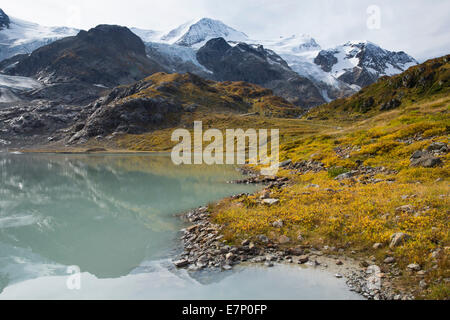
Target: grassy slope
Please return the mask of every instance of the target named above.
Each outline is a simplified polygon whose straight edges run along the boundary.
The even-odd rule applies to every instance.
[[[303,111],[281,98],[273,95],[272,91],[259,86],[243,82],[220,82],[208,81],[192,75],[169,74],[157,73],[144,80],[153,83],[153,85],[125,99],[131,99],[141,97],[155,97],[159,96],[176,101],[184,107],[192,105],[198,106],[194,112],[184,112],[177,115],[179,121],[177,127],[191,129],[194,121],[202,120],[205,129],[210,128],[236,128],[257,127],[264,128],[279,121],[289,122],[289,118],[298,117]],[[139,135],[127,135],[120,137],[117,141],[117,146],[122,149],[129,149],[141,151],[168,151],[175,145],[170,140],[173,128],[168,128]],[[159,88],[164,85],[163,91]]]
[[[412,289],[417,297],[449,299],[450,286],[443,279],[450,277],[449,262],[449,194],[449,155],[444,157],[444,166],[437,168],[409,168],[409,157],[414,151],[423,149],[433,141],[447,142],[450,129],[450,108],[448,58],[429,61],[423,66],[413,68],[401,76],[382,80],[355,96],[320,107],[309,114],[310,124],[316,128],[315,134],[285,136],[282,145],[282,159],[290,159],[294,161],[314,159],[325,163],[329,172],[301,174],[284,171],[279,173],[290,177],[295,182],[287,188],[273,192],[271,197],[281,199],[280,206],[268,207],[260,204],[257,195],[234,200],[227,199],[213,207],[216,222],[225,225],[224,233],[229,241],[238,242],[244,239],[256,239],[256,235],[263,234],[276,241],[282,233],[294,240],[288,245],[307,244],[320,247],[326,245],[345,249],[363,257],[374,256],[380,266],[389,274],[391,267],[382,263],[386,256],[394,256],[402,273],[395,281],[399,285]],[[377,184],[364,184],[362,179],[339,182],[333,179],[337,172],[345,172],[355,167],[357,160],[363,161],[365,166],[382,167],[398,170],[398,174],[375,176],[385,181]],[[406,75],[414,74],[419,71],[430,80],[425,87],[399,88],[398,83]],[[406,271],[406,266],[411,263],[419,263],[426,272],[425,279],[431,286],[423,291],[418,285],[421,278]],[[403,92],[402,106],[382,113],[379,107],[392,98],[392,85],[397,92]],[[388,246],[390,235],[401,231],[411,235],[413,239],[392,250]],[[362,111],[358,108],[369,96],[376,100],[371,109]],[[333,150],[338,147],[351,149],[349,157],[341,157]],[[413,205],[415,213],[400,212],[395,209],[404,205]],[[325,118],[333,118],[342,128],[330,128]],[[282,229],[272,228],[272,223],[281,219],[285,223]],[[443,250],[438,259],[432,258],[430,253],[439,248]],[[407,144],[401,141],[413,137],[424,139]],[[372,248],[374,243],[385,243],[384,248],[376,250]],[[429,78],[430,70],[436,70],[433,79]],[[311,184],[317,184],[321,188],[307,188]],[[302,241],[295,240],[300,233],[304,237]],[[388,183],[389,178],[396,182]],[[322,130],[316,130],[322,124]]]

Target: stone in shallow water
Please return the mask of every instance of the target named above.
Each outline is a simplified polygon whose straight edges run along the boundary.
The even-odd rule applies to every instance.
[[[173,263],[177,268],[181,268],[185,267],[189,264],[188,260],[184,259],[179,259],[181,260],[174,261]]]
[[[299,264],[303,264],[309,261],[309,256],[305,255],[303,255],[298,258],[298,262]]]

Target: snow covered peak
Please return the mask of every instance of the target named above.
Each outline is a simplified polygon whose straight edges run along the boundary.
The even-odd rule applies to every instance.
[[[321,51],[313,61],[325,71],[330,73],[337,78],[345,79],[352,84],[356,84],[363,86],[384,75],[391,76],[402,72],[414,65],[419,64],[416,60],[402,51],[398,52],[393,52],[382,48],[376,44],[369,41],[351,41],[331,49]],[[362,80],[355,80],[355,75]]]
[[[315,39],[308,35],[303,34],[301,35],[294,35],[287,37],[281,37],[278,39],[274,40],[256,41],[273,50],[280,54],[301,54],[307,52],[315,51],[317,54],[321,49],[320,45],[315,41]]]
[[[163,32],[159,31],[149,30],[137,28],[132,27],[134,28],[130,28],[131,31],[142,39],[142,41],[146,43],[153,42],[160,42],[161,37],[163,36]]]
[[[366,40],[352,40],[347,42],[342,46],[360,46],[371,45],[379,47],[378,46],[378,45],[370,41]]]
[[[221,37],[228,41],[245,41],[248,39],[247,35],[228,26],[221,21],[208,18],[203,18],[199,20],[188,22],[169,32],[161,38],[162,42],[184,46],[194,47],[198,48],[202,46],[211,39]]]
[[[0,30],[4,29],[9,28],[10,22],[10,20],[8,16],[1,8],[0,10]]]

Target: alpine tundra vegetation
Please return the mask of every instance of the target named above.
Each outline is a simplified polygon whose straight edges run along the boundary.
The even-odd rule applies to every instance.
[[[310,111],[305,117],[313,126],[324,125],[319,132],[300,135],[285,135],[281,145],[281,159],[290,159],[278,175],[289,178],[289,184],[283,188],[268,188],[257,194],[228,199],[211,206],[213,221],[223,226],[222,232],[229,242],[238,243],[247,238],[259,243],[263,234],[271,242],[286,248],[297,247],[309,247],[357,257],[364,263],[379,265],[382,271],[396,287],[411,291],[417,298],[448,299],[450,291],[449,282],[449,155],[448,140],[450,117],[449,78],[450,56],[445,56],[412,68],[400,75],[382,79],[349,98],[338,100]],[[267,206],[261,199],[268,198],[279,199],[275,206]],[[399,105],[385,108],[392,99],[398,99]],[[340,127],[330,127],[327,118],[332,118]]]

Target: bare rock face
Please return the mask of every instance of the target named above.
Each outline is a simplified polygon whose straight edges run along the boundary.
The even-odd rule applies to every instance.
[[[427,155],[416,159],[412,159],[411,162],[411,166],[414,167],[420,167],[431,168],[436,167],[442,165],[442,160],[439,158],[434,157]]]
[[[162,98],[137,98],[135,99],[127,99],[107,104],[100,105],[97,109],[86,121],[84,126],[69,139],[69,143],[86,140],[93,137],[100,136],[105,136],[115,132],[123,132],[133,134],[143,133],[151,129],[167,123],[167,114],[182,111],[182,107],[167,100]]]
[[[442,155],[448,153],[448,147],[446,143],[440,142],[434,142],[425,150],[419,150],[413,153],[410,159],[410,165],[413,167],[421,167],[430,168],[439,166],[443,164],[443,160],[437,156]]]
[[[337,63],[338,63],[338,59],[334,56],[333,52],[323,50],[322,49],[317,56],[314,61],[317,65],[321,66],[324,71],[329,72],[331,71],[333,66]]]
[[[0,30],[2,30],[8,28],[9,28],[10,24],[10,20],[8,15],[1,9],[0,10]]]
[[[7,106],[0,106],[0,149],[4,146],[8,147],[25,146],[31,146],[35,147],[55,140],[59,130],[63,130],[77,121],[83,112],[83,107],[79,106],[75,106],[63,105],[46,101],[35,101],[33,102],[23,102],[11,103]]]

